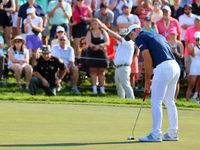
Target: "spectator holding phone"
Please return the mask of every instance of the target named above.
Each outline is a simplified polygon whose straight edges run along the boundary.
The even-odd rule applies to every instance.
[[[38,48],[42,47],[42,42],[39,36],[43,29],[42,25],[43,23],[42,18],[38,17],[35,13],[36,9],[32,6],[30,6],[27,10],[27,19],[24,20],[24,30],[27,35],[26,36],[26,46],[29,50],[33,52],[32,55],[32,65],[33,67],[36,61],[36,58],[40,57],[36,55],[39,55],[37,51],[38,49]]]
[[[48,9],[47,8],[49,19],[50,17],[50,24],[52,25],[50,33],[50,42],[53,39],[56,33],[56,30],[58,26],[62,26],[65,30],[65,32],[69,33],[69,26],[68,26],[70,18],[71,18],[72,14],[72,12],[71,5],[63,0],[57,0],[49,2]]]
[[[86,36],[88,28],[89,21],[91,21],[93,17],[91,8],[90,7],[85,5],[84,2],[84,0],[77,0],[77,5],[72,8],[73,16],[73,23],[71,23],[72,29],[72,33],[74,41],[74,48],[75,56],[79,55],[78,45],[81,37],[84,36]]]
[[[147,16],[151,18],[152,24],[153,25],[158,21],[159,20],[163,17],[163,13],[161,9],[162,5],[161,0],[153,0],[153,6],[154,6],[152,11],[147,14]],[[153,26],[151,26],[153,27],[155,26]]]
[[[190,98],[191,93],[194,87],[197,80],[200,76],[200,33],[198,30],[196,33],[195,31],[194,37],[195,41],[194,44],[189,44],[188,47],[188,52],[190,53],[191,57],[191,63],[189,75],[190,75],[190,81],[187,89],[186,96],[186,101],[188,102]],[[200,100],[200,92],[199,94],[199,98]],[[199,84],[199,82],[196,83]],[[198,102],[199,103],[200,101],[198,101]]]

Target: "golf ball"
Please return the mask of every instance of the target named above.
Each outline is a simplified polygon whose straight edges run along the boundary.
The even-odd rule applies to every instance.
[[[132,137],[130,136],[129,135],[128,140],[131,140]]]

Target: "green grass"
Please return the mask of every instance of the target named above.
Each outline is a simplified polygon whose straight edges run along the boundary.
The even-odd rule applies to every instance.
[[[23,101],[42,101],[53,102],[57,102],[64,103],[62,102],[79,103],[89,103],[93,104],[93,103],[97,104],[112,105],[119,105],[138,106],[138,108],[141,104],[144,93],[143,91],[137,91],[136,89],[135,94],[136,100],[126,99],[121,99],[117,97],[117,95],[115,87],[106,87],[106,95],[99,94],[95,95],[92,93],[91,86],[80,86],[79,88],[82,93],[81,95],[73,94],[75,93],[71,92],[71,87],[66,84],[62,88],[61,92],[57,93],[57,96],[53,97],[44,96],[46,95],[42,89],[38,89],[38,94],[39,95],[35,96],[30,95],[29,91],[25,90],[20,91],[14,82],[13,84],[14,80],[13,78],[9,78],[8,82],[7,82],[6,86],[2,84],[4,81],[0,83],[0,90],[1,94],[0,96],[0,100]],[[188,109],[193,108],[200,108],[200,105],[191,101],[190,103],[186,103],[185,101],[185,97],[180,95],[179,99],[176,102],[177,107],[180,108]],[[151,107],[150,100],[150,95],[148,95],[145,101],[144,106],[145,107]]]
[[[199,115],[200,117],[200,110],[179,110],[179,142],[168,142],[154,143],[138,142],[138,136],[144,136],[150,132],[152,123],[151,114],[151,108],[143,108],[135,130],[135,141],[129,141],[125,139],[131,135],[132,130],[139,108],[130,107],[124,106],[125,107],[90,105],[77,105],[66,103],[59,104],[55,102],[47,105],[47,102],[39,103],[26,102],[18,103],[14,101],[0,101],[0,116],[1,120],[0,127],[1,134],[0,139],[0,149],[20,150],[25,149],[29,150],[36,149],[38,150],[43,149],[67,150],[65,149],[74,150],[122,150],[131,149],[142,150],[146,149],[151,150],[170,150],[168,149],[179,150],[197,149],[200,145],[199,140],[200,140],[199,136],[200,130],[199,126],[200,122]],[[166,111],[164,108],[163,119],[163,132],[167,131],[168,124]]]

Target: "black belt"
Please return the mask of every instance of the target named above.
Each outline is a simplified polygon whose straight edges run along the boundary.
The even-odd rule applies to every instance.
[[[117,68],[124,66],[131,66],[129,64],[125,63],[126,64],[116,65],[116,69]]]

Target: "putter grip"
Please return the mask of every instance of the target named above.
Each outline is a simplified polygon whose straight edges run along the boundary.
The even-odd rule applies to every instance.
[[[143,101],[145,101],[147,94],[146,90],[143,98]],[[153,79],[153,75],[152,73],[151,79]]]
[[[143,101],[145,101],[147,94],[147,92],[145,92],[143,99]]]

